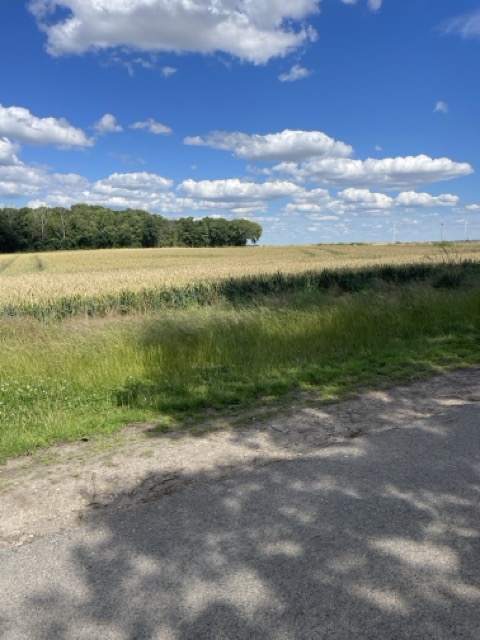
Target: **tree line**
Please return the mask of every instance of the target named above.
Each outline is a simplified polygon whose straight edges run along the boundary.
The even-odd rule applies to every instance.
[[[61,207],[17,208],[0,208],[0,253],[43,251],[66,249],[88,249],[134,247],[202,247],[245,246],[248,242],[257,243],[262,233],[262,227],[257,223],[244,219],[205,218],[196,220],[192,217],[169,219],[143,210],[129,209],[118,211],[96,205],[76,204],[69,209]]]

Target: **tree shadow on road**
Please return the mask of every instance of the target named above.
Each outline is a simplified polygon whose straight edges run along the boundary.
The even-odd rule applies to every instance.
[[[477,406],[467,405],[450,409],[448,421],[433,416],[420,427],[404,431],[394,430],[336,443],[312,456],[300,456],[294,460],[266,461],[253,469],[229,470],[224,479],[212,478],[205,472],[184,477],[184,484],[158,494],[147,487],[137,495],[146,502],[124,509],[126,495],[119,495],[108,508],[92,510],[82,531],[76,532],[68,563],[76,578],[72,579],[63,565],[26,599],[23,610],[43,611],[32,632],[24,619],[24,636],[53,640],[90,638],[190,640],[197,639],[326,639],[330,640],[385,639],[479,639],[480,571],[480,441]]]

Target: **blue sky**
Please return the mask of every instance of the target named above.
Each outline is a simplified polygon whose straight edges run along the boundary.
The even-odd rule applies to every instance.
[[[480,82],[480,2],[472,0],[77,0],[2,0],[0,7],[0,206],[68,206],[79,201],[119,208],[142,208],[168,217],[216,215],[256,220],[264,227],[263,244],[371,241],[392,241],[394,224],[400,241],[480,238]]]

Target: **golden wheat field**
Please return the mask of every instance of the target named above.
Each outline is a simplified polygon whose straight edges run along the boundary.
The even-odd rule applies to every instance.
[[[211,282],[225,277],[279,272],[291,273],[328,268],[353,267],[378,264],[398,264],[420,262],[456,261],[466,259],[480,260],[480,242],[442,245],[429,244],[393,245],[320,245],[253,247],[202,249],[172,248],[146,249],[120,249],[54,252],[33,254],[0,254],[0,305],[53,301],[68,296],[93,296],[122,291],[136,291],[186,285],[197,282]]]

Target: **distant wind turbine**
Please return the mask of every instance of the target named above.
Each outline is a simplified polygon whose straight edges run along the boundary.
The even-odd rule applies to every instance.
[[[467,241],[468,239],[468,232],[467,228],[469,223],[466,219],[464,222],[464,240]]]
[[[397,242],[396,241],[396,234],[397,234],[399,230],[397,228],[395,222],[393,226],[393,227],[389,230],[393,232],[393,243]]]

